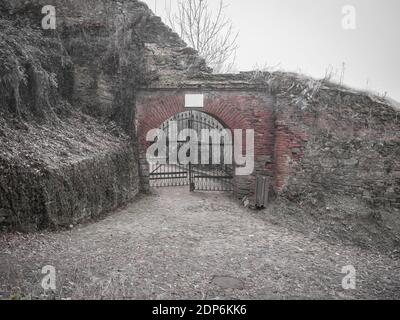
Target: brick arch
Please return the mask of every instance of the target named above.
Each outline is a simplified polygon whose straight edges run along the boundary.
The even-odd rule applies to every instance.
[[[240,110],[230,103],[229,99],[215,98],[210,97],[206,99],[205,104],[204,112],[212,116],[226,126],[226,128],[233,129],[246,129],[250,127],[249,123],[241,114]]]
[[[204,108],[200,110],[215,118],[229,129],[253,129],[255,134],[255,164],[256,166],[254,174],[246,179],[238,178],[238,181],[243,180],[244,187],[237,187],[240,189],[238,196],[242,196],[241,192],[246,189],[254,191],[254,179],[257,174],[266,175],[273,177],[274,139],[274,131],[273,102],[266,99],[262,93],[245,91],[241,92],[223,91],[214,90],[205,92]],[[160,90],[156,91],[141,92],[138,96],[136,103],[136,112],[137,130],[141,162],[141,166],[146,166],[145,156],[148,145],[146,138],[148,132],[153,129],[158,128],[165,122],[177,114],[189,110],[185,108],[185,92],[178,90]],[[142,169],[142,173],[147,174],[146,169]],[[245,150],[245,140],[243,140],[243,149]]]
[[[165,122],[177,114],[186,111],[184,104],[184,95],[177,95],[173,96],[163,95],[162,97],[156,96],[152,96],[148,97],[143,101],[137,105],[137,125],[138,135],[142,140],[140,141],[144,143],[147,132],[153,129],[158,128]],[[206,98],[205,103],[205,108],[199,111],[204,112],[215,118],[229,129],[252,129],[251,121],[245,118],[242,111],[234,105],[230,99],[210,98]]]
[[[151,96],[147,98],[142,103],[138,103],[136,107],[137,117],[137,128],[139,141],[140,145],[147,145],[146,138],[147,133],[151,130],[159,127],[166,121],[175,115],[181,112],[185,111],[184,104],[184,96],[165,96],[161,97],[157,96]]]
[[[241,130],[253,129],[255,133],[255,155],[271,155],[272,157],[274,146],[273,132],[274,130],[274,124],[272,107],[265,103],[266,102],[255,95],[243,95],[241,92],[236,94],[224,95],[221,97],[213,96],[206,99],[205,111],[227,125],[228,128],[233,129],[243,129]]]

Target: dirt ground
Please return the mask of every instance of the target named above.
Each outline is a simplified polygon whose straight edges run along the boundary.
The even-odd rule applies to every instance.
[[[359,246],[336,243],[317,236],[313,233],[306,234],[289,227],[290,223],[277,223],[266,216],[274,213],[270,211],[257,212],[246,209],[225,194],[209,193],[189,193],[186,188],[158,189],[156,194],[139,197],[137,201],[126,208],[94,223],[74,227],[67,231],[32,234],[4,234],[0,236],[0,299],[214,299],[400,299],[400,262],[398,257]],[[55,292],[44,292],[41,283],[43,277],[42,268],[47,265],[54,266],[57,271]],[[342,289],[342,267],[353,265],[356,271],[356,290],[346,290]]]

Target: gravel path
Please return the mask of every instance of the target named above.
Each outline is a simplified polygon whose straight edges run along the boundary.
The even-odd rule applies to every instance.
[[[208,193],[189,193],[186,188],[159,189],[155,195],[143,196],[127,208],[100,221],[61,232],[23,235],[19,234],[7,234],[0,237],[0,298],[112,299],[116,298],[131,299],[310,299],[316,298],[331,299],[400,299],[400,272],[399,261],[378,253],[355,247],[330,244],[319,238],[312,238],[269,222],[259,213],[245,209],[224,194]],[[47,265],[53,265],[57,269],[56,288],[55,294],[44,294],[40,284],[43,276],[40,270]],[[356,270],[357,289],[345,291],[342,287],[342,266],[353,265]]]

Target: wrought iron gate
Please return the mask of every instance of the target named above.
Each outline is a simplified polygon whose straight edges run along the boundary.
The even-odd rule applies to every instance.
[[[207,147],[203,145],[199,143],[198,150],[199,161],[196,163],[191,162],[184,164],[178,161],[172,161],[169,157],[172,144],[167,138],[166,161],[150,163],[150,186],[155,187],[187,186],[193,191],[232,191],[233,168],[233,164],[225,164],[225,150],[233,151],[232,146],[227,145],[226,141],[218,140],[221,164],[212,164],[213,151],[216,144],[214,140],[210,139]],[[168,135],[171,123],[175,122],[178,133],[185,129],[193,129],[200,138],[203,129],[217,130],[221,132],[226,128],[217,120],[208,114],[198,111],[193,110],[184,112],[178,114],[162,124],[161,129]],[[210,164],[201,164],[200,160],[206,151],[210,159]],[[189,140],[176,142],[177,153]],[[208,151],[204,150],[204,146]]]

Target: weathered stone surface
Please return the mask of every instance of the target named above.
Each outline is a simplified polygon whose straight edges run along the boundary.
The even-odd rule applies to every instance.
[[[259,72],[222,75],[213,75],[203,60],[142,3],[136,0],[106,1],[91,0],[79,1],[50,0],[18,1],[5,0],[0,3],[1,26],[0,62],[2,79],[15,79],[0,88],[0,144],[2,151],[0,159],[3,170],[0,175],[0,208],[8,212],[3,220],[19,225],[54,225],[80,221],[113,209],[132,198],[137,192],[139,165],[144,168],[143,150],[146,145],[143,140],[147,130],[156,128],[169,117],[184,110],[184,92],[205,92],[207,97],[205,110],[219,119],[232,129],[254,129],[256,134],[255,149],[255,170],[252,176],[235,178],[235,190],[240,198],[254,192],[255,175],[265,175],[272,178],[271,192],[276,192],[282,197],[301,203],[321,204],[332,195],[347,195],[364,201],[374,208],[387,208],[377,214],[389,225],[397,226],[400,206],[400,162],[399,111],[389,100],[328,83],[293,74]],[[57,7],[57,31],[40,30],[41,6],[49,4]],[[149,172],[143,169],[140,178],[144,182]],[[15,69],[6,57],[13,57],[17,64]],[[25,56],[21,47],[32,48]],[[63,133],[55,130],[64,125]],[[39,175],[47,172],[46,180]],[[30,149],[28,141],[35,141]],[[97,172],[101,172],[101,178],[96,178]],[[106,129],[99,123],[107,123]]]
[[[190,48],[141,2],[136,0],[106,1],[89,0],[79,1],[50,0],[14,1],[5,0],[0,3],[0,19],[3,38],[0,47],[2,70],[12,70],[7,79],[17,79],[1,89],[0,145],[6,153],[0,155],[0,162],[3,169],[0,174],[0,207],[12,213],[1,219],[0,224],[22,229],[31,229],[73,224],[102,214],[115,209],[129,201],[137,194],[139,177],[135,123],[135,102],[137,86],[142,86],[154,79],[180,79],[194,73],[210,71],[194,50]],[[57,25],[54,31],[41,30],[42,10],[43,5],[53,5],[56,10]],[[18,118],[15,127],[10,120],[14,117],[27,119],[24,125]],[[20,65],[16,70],[10,68],[15,61]],[[19,54],[27,48],[31,48],[30,54]],[[105,129],[99,121],[106,123]],[[25,135],[21,128],[28,131]]]

